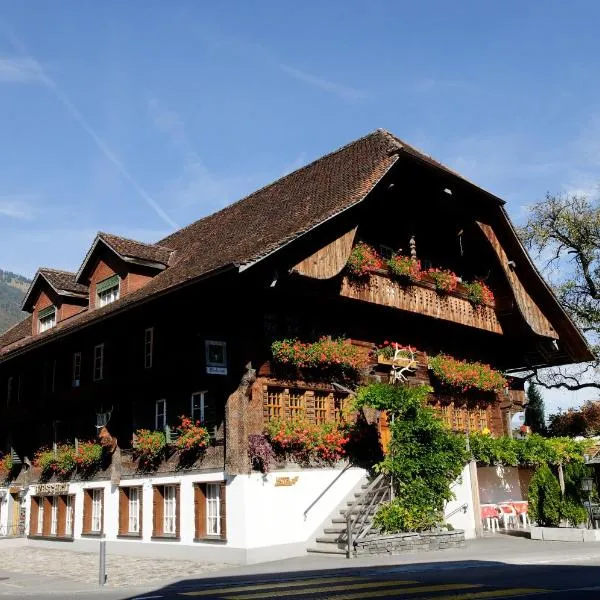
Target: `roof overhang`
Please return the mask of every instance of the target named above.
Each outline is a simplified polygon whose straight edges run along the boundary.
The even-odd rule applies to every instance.
[[[87,298],[87,294],[70,291],[58,288],[43,274],[43,269],[39,269],[36,274],[22,302],[21,310],[25,312],[30,312],[29,306],[33,298],[33,292],[41,278],[50,287],[53,292],[62,297],[70,297],[79,299],[83,299]]]

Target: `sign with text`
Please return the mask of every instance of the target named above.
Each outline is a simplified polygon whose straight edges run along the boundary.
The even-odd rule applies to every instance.
[[[40,484],[35,486],[35,496],[49,496],[65,494],[69,494],[69,482],[65,483],[58,483]]]
[[[299,478],[300,477],[296,476],[294,477],[276,477],[275,482],[275,487],[285,487],[292,486],[296,484]]]

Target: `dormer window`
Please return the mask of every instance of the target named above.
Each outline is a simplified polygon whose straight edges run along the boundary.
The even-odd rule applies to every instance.
[[[46,308],[39,311],[38,316],[38,332],[41,333],[50,329],[56,326],[56,306],[50,306]]]
[[[120,279],[118,275],[114,275],[98,283],[96,287],[97,299],[97,303],[99,307],[105,306],[119,299],[120,295]]]

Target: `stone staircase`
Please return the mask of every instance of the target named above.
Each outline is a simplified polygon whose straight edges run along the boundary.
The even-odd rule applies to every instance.
[[[348,495],[324,524],[321,534],[316,537],[307,549],[308,553],[347,555],[347,515],[351,510],[351,521],[361,532],[370,530],[373,517],[380,503],[390,498],[381,492],[381,488],[374,479],[365,476]],[[354,531],[353,537],[360,532]],[[376,483],[375,489],[369,489]]]

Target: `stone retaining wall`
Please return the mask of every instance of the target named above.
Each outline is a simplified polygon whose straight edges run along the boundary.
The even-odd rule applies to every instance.
[[[356,546],[356,554],[396,554],[406,552],[417,552],[455,548],[461,547],[465,547],[465,536],[463,530],[448,531],[415,533],[404,533],[372,536],[360,541]]]

